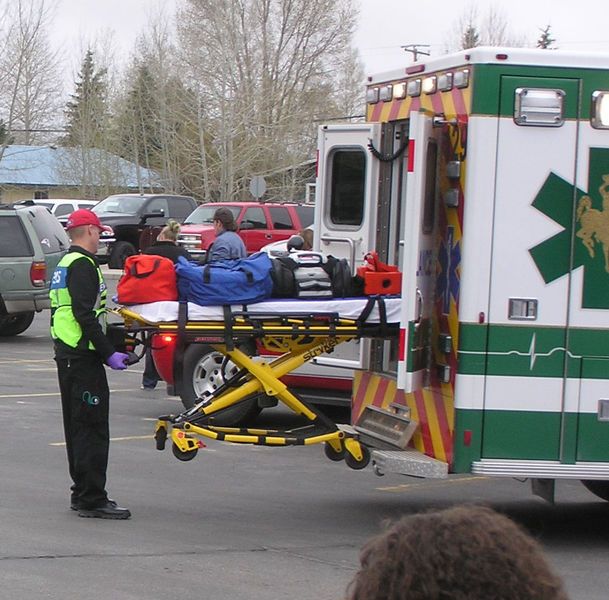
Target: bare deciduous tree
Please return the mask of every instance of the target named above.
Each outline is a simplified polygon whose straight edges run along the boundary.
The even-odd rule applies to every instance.
[[[4,4],[0,20],[0,46],[3,50],[0,56],[0,113],[8,134],[12,140],[25,144],[41,143],[54,137],[54,132],[45,131],[57,127],[60,111],[61,86],[59,75],[59,61],[57,51],[52,51],[48,42],[48,30],[51,14],[46,8],[44,0],[18,0]]]
[[[337,116],[343,91],[337,84],[344,75],[345,58],[352,57],[351,44],[357,13],[350,0],[186,0],[178,19],[178,31],[189,84],[197,94],[201,109],[201,122],[217,156],[207,151],[203,177],[209,180],[207,189],[214,199],[248,198],[248,179],[254,175],[267,175],[282,167],[294,167],[312,156],[315,142],[315,118]],[[352,59],[351,68],[358,68]]]

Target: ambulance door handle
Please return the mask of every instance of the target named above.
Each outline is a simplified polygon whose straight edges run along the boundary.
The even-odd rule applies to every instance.
[[[423,297],[422,293],[419,288],[416,288],[416,312],[417,310],[416,317],[414,323],[418,326],[421,322],[423,315]]]
[[[326,235],[322,235],[320,239],[323,242],[327,244],[334,242],[335,243],[344,243],[349,246],[350,260],[350,268],[352,273],[355,273],[355,242],[352,238],[335,237]]]

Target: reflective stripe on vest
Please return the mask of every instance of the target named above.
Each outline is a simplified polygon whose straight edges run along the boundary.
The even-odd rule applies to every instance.
[[[74,349],[78,346],[83,336],[82,329],[72,313],[72,299],[68,289],[66,281],[68,268],[75,260],[85,257],[93,264],[97,271],[99,284],[96,302],[93,308],[96,318],[100,321],[103,331],[106,332],[106,319],[105,306],[107,291],[100,268],[91,257],[79,252],[72,252],[65,255],[58,264],[53,274],[49,294],[51,302],[51,338],[59,340]],[[90,341],[87,348],[94,350],[94,345]]]

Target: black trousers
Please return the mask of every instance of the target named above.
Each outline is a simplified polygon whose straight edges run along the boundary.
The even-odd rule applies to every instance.
[[[99,357],[93,354],[91,356],[66,359],[56,359],[61,397],[64,429],[69,469],[72,480],[72,502],[86,508],[94,508],[102,505],[108,500],[105,488],[109,446],[109,389],[104,366]]]

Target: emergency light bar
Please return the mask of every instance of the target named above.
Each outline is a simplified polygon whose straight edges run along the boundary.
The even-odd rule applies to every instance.
[[[609,129],[609,92],[599,91],[595,91],[592,95],[592,101],[591,120],[593,128],[602,129]]]

